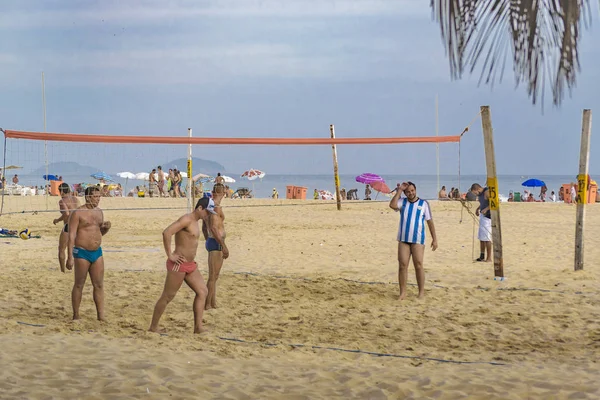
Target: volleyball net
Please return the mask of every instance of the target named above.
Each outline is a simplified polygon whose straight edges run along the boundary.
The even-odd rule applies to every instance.
[[[81,195],[87,186],[99,186],[104,197],[100,207],[106,210],[186,209],[190,207],[195,198],[202,195],[205,190],[212,188],[212,180],[218,171],[226,171],[224,166],[212,161],[191,162],[197,149],[203,149],[203,155],[210,154],[210,148],[237,146],[312,146],[424,144],[459,143],[467,128],[461,134],[450,136],[309,138],[237,137],[192,137],[191,132],[181,136],[147,136],[35,132],[6,129],[2,131],[4,135],[4,147],[0,173],[4,176],[0,214],[57,211],[59,198],[58,185],[65,181],[74,193]],[[159,189],[150,180],[150,174],[161,165],[165,178],[163,189],[166,197],[162,198]],[[178,170],[182,181],[178,198],[172,198],[173,192],[168,193],[173,184],[168,175],[169,170]],[[240,180],[239,174],[234,174],[237,182],[229,185],[231,192],[240,186],[252,186],[251,182]],[[332,171],[331,176],[331,186],[335,185]],[[248,166],[254,162],[248,159]]]

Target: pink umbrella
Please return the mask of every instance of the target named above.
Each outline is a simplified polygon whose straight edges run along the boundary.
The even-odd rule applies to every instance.
[[[249,180],[254,180],[258,178],[262,179],[266,174],[263,172],[259,170],[255,169],[251,169],[246,171],[240,176],[246,178]]]

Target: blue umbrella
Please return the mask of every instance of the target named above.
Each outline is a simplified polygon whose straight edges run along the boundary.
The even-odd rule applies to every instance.
[[[91,174],[91,177],[98,180],[102,180],[112,182],[114,182],[113,178],[109,175],[104,172],[96,172],[98,173]]]
[[[528,179],[522,183],[522,186],[529,187],[541,187],[546,186],[545,182],[541,180],[535,179]]]
[[[43,179],[45,180],[52,181],[57,181],[59,180],[58,176],[50,174],[48,175],[43,175]]]

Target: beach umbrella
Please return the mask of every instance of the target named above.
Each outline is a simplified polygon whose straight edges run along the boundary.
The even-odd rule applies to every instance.
[[[214,178],[208,175],[201,173],[195,174],[192,178],[193,181],[201,181],[204,179],[208,179],[213,180]],[[204,181],[203,183],[205,183]]]
[[[255,169],[251,169],[246,171],[240,176],[242,177],[252,181],[253,180],[258,179],[262,179],[266,174],[262,171]]]
[[[532,178],[527,180],[522,183],[522,186],[529,187],[541,187],[546,186],[545,182],[541,180],[535,179]]]
[[[92,174],[91,173],[91,177],[97,180],[109,182],[114,182],[113,178],[109,175],[104,172],[101,172],[103,171]]]
[[[134,174],[131,172],[120,172],[116,174],[118,177],[126,179],[125,187],[125,191],[126,191],[129,179],[135,179],[135,174]]]
[[[371,184],[375,182],[385,182],[385,181],[381,176],[371,173],[363,173],[355,178],[356,182],[362,183],[365,184]]]
[[[127,180],[128,179],[135,179],[135,174],[131,172],[120,172],[116,174],[118,177],[123,178]]]
[[[23,167],[15,165],[11,165],[4,167],[0,167],[0,170],[7,170],[18,169],[22,169]]]
[[[58,176],[50,174],[48,175],[43,175],[43,179],[49,181],[57,181],[59,180]]]
[[[371,186],[375,191],[385,194],[389,194],[391,191],[387,184],[384,182],[380,181],[376,181],[372,183]]]
[[[150,174],[146,172],[140,172],[135,174],[134,179],[147,181],[149,178]]]

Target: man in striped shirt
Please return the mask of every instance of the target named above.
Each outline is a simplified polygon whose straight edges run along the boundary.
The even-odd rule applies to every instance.
[[[424,288],[425,276],[423,266],[425,243],[425,222],[426,220],[430,231],[432,239],[431,247],[434,252],[437,248],[437,239],[434,224],[431,215],[431,211],[428,202],[417,197],[415,184],[409,181],[401,184],[397,184],[396,192],[389,205],[393,209],[400,212],[400,223],[398,235],[398,243],[399,279],[400,295],[398,300],[402,300],[406,297],[407,275],[408,266],[411,256],[415,269],[419,293],[417,297],[422,298],[424,295]],[[402,191],[406,196],[406,198],[400,199]]]

